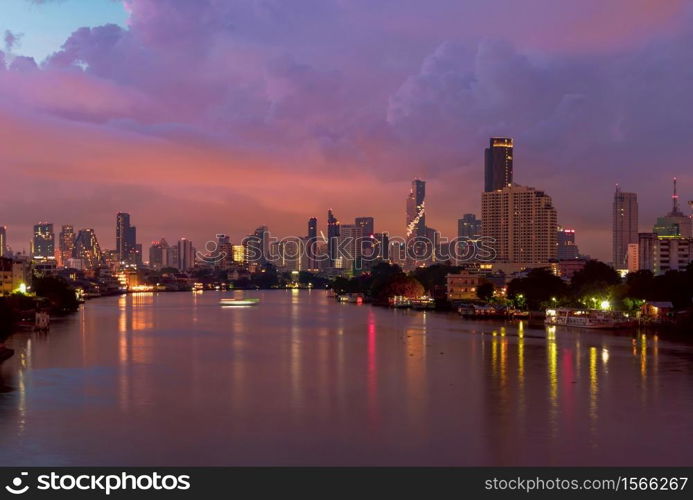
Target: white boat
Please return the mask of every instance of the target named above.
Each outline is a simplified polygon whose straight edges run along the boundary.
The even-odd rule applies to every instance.
[[[620,311],[610,311],[587,309],[559,308],[555,309],[547,309],[546,312],[545,324],[551,326],[565,326],[594,329],[612,329],[631,328],[637,326],[637,320]]]
[[[260,300],[259,298],[221,298],[220,301],[220,305],[225,306],[250,306],[258,304]]]

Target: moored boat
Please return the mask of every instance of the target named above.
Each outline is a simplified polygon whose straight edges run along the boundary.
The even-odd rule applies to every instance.
[[[637,320],[620,311],[610,311],[587,309],[559,308],[555,309],[546,309],[546,315],[545,324],[551,326],[565,326],[594,329],[615,329],[632,328],[637,326]]]

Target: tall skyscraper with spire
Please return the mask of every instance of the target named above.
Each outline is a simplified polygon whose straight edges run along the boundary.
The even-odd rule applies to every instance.
[[[513,181],[513,141],[511,138],[499,137],[491,137],[489,143],[489,147],[485,149],[485,192],[495,191],[511,185]]]
[[[677,191],[677,178],[673,178],[672,210],[667,215],[658,218],[653,230],[656,235],[662,237],[678,237],[689,238],[693,237],[693,231],[691,218],[687,216],[680,210],[679,199]]]
[[[628,249],[628,244],[638,243],[639,239],[638,234],[638,210],[637,193],[623,192],[617,184],[612,209],[612,252],[613,266],[617,269],[627,269],[628,265],[627,261]]]

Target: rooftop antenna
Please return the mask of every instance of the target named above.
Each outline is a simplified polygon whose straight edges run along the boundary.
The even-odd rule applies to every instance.
[[[674,177],[673,182],[673,193],[672,197],[673,209],[672,213],[677,214],[675,213],[679,213],[679,198],[677,192],[677,179],[678,178]]]

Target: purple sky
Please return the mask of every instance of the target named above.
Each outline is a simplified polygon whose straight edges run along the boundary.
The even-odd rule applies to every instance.
[[[122,24],[84,26],[38,61],[22,52],[21,33],[13,31],[12,18],[3,21],[10,31],[0,55],[0,168],[3,174],[0,223],[6,225],[15,251],[28,247],[32,224],[39,220],[95,228],[103,247],[113,247],[115,212],[129,211],[146,248],[152,239],[190,237],[200,246],[218,232],[230,233],[237,239],[265,223],[277,234],[305,234],[307,217],[318,216],[321,227],[330,206],[342,221],[365,215],[376,216],[376,230],[403,233],[405,200],[413,176],[428,180],[427,223],[454,237],[457,218],[466,212],[479,212],[483,173],[483,149],[492,134],[515,138],[515,181],[545,190],[553,197],[561,224],[575,228],[581,251],[609,260],[611,203],[615,184],[639,194],[641,230],[646,230],[670,208],[671,177],[678,176],[681,200],[693,199],[693,171],[688,153],[693,125],[693,15],[690,1],[586,0],[571,3],[546,0],[196,0],[129,0],[124,3],[130,18]],[[50,6],[69,15],[69,2]],[[32,6],[39,14],[49,1],[43,0]]]

